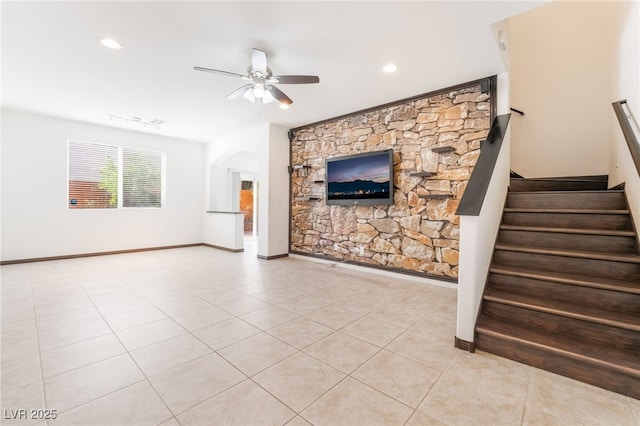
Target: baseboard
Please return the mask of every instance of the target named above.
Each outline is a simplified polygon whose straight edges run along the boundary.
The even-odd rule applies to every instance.
[[[166,246],[121,250],[108,251],[56,256],[33,258],[17,259],[2,261],[0,261],[0,265],[7,265],[58,260],[73,259],[78,258],[122,254],[150,251],[172,249],[202,246],[237,253],[244,252],[244,248],[240,249],[233,249],[205,243],[194,243],[190,244]],[[288,253],[269,256],[257,255],[258,259],[269,260],[288,257]]]
[[[404,275],[437,281],[454,284],[455,285],[449,288],[457,288],[458,280],[457,278],[443,275],[430,274],[425,272],[415,271],[404,269],[375,264],[336,258],[327,255],[310,253],[294,250],[290,250],[290,254],[298,256],[305,257],[342,265],[352,265],[369,269]]]
[[[454,342],[454,347],[471,353],[474,353],[476,348],[475,342],[471,342],[460,339],[456,336]]]
[[[611,190],[624,190],[625,188],[625,182],[623,182],[610,188],[607,189]]]
[[[288,257],[288,253],[286,253],[282,254],[269,256],[266,256],[258,254],[257,256],[259,259],[266,260],[271,260],[281,258]]]
[[[226,247],[219,246],[211,244],[206,243],[202,243],[203,246],[209,247],[211,248],[223,250],[235,253],[244,252],[244,248],[238,249],[233,249]]]
[[[160,250],[184,248],[206,245],[203,243],[193,243],[189,244],[153,247],[121,250],[75,254],[67,255],[45,257],[18,259],[0,261],[0,265],[7,265],[27,263],[48,261],[72,259],[78,258],[123,254]]]

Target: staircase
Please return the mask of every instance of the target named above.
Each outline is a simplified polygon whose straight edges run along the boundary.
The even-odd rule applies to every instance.
[[[476,345],[478,349],[489,352],[635,398],[640,399],[640,259],[638,243],[623,191],[608,189],[605,178],[538,179],[512,179],[476,328]]]

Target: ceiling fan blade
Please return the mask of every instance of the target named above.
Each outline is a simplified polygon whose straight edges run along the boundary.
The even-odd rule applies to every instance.
[[[246,76],[241,74],[225,71],[207,68],[201,67],[196,67],[192,68],[197,71],[207,72],[217,74],[235,77],[246,78]]]
[[[253,86],[253,84],[246,84],[237,89],[230,94],[228,95],[226,99],[230,100],[238,98],[244,95],[247,90],[251,90]]]
[[[266,66],[267,57],[266,52],[259,49],[253,48],[251,66],[253,72],[260,73],[264,76],[268,75],[267,74],[267,64]]]
[[[319,76],[295,75],[282,75],[280,76],[274,76],[269,80],[275,83],[286,84],[302,84],[319,83]]]
[[[288,105],[292,104],[293,102],[287,95],[276,87],[271,85],[267,85],[266,90],[272,94],[274,98],[280,102],[280,103]]]

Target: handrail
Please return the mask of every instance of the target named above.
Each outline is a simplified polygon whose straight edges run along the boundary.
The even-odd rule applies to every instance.
[[[478,216],[480,212],[502,144],[504,138],[511,114],[506,114],[495,117],[485,142],[482,146],[480,154],[456,212],[456,215]]]
[[[631,113],[627,114],[622,106],[627,104],[627,100],[626,99],[611,103],[612,105],[626,141],[637,171],[640,177],[640,144],[636,136],[631,123]]]
[[[518,109],[514,108],[510,108],[510,110],[521,115],[522,116],[526,115],[525,114],[524,112]]]

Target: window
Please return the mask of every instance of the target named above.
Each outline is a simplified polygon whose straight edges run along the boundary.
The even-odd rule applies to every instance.
[[[128,148],[122,148],[122,175],[123,179],[122,190],[123,207],[153,207],[158,208],[162,207],[162,153],[153,151],[145,151]]]
[[[164,154],[160,152],[135,149],[102,144],[73,141],[69,141],[69,157],[68,200],[69,208],[97,208],[101,209],[110,208],[163,208],[163,198]]]
[[[118,208],[118,202],[118,147],[109,145],[69,141],[69,167],[68,186],[69,208]]]

